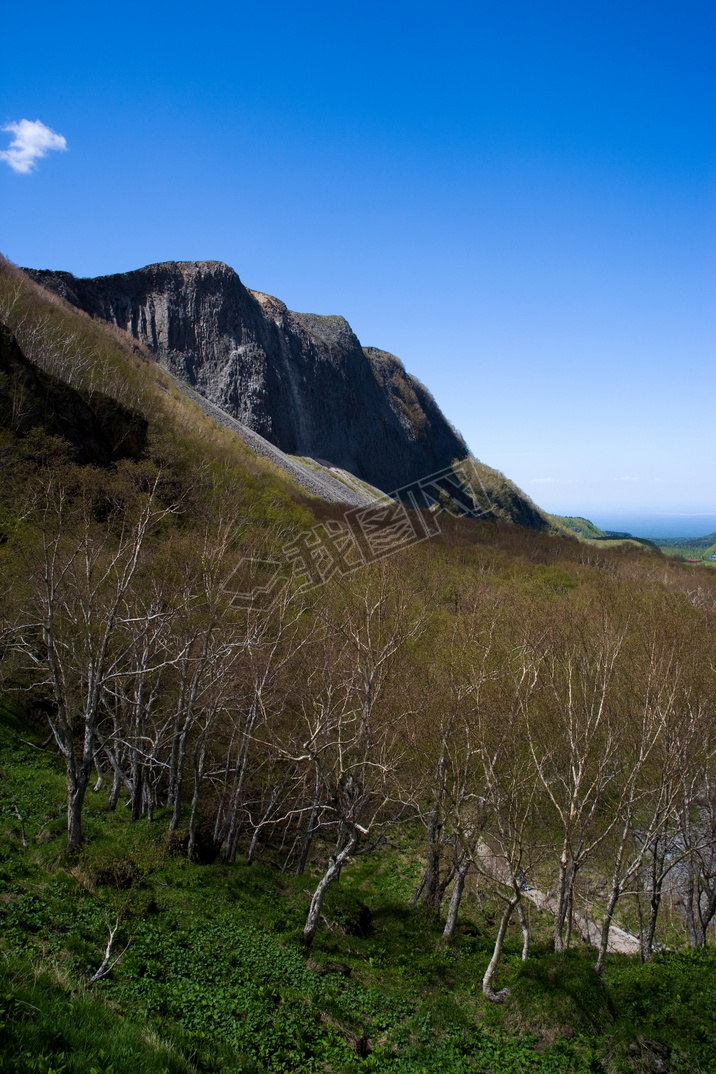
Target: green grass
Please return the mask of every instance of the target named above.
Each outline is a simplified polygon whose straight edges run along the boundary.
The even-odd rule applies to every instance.
[[[673,1046],[672,1070],[714,1071],[714,959],[670,954],[648,967],[610,957],[603,987],[593,975],[594,951],[581,948],[557,958],[545,943],[550,925],[536,914],[534,956],[523,966],[517,931],[510,932],[496,986],[512,986],[511,1001],[500,1008],[484,1003],[479,987],[494,940],[496,908],[467,896],[458,934],[447,951],[440,948],[441,924],[409,904],[420,875],[420,831],[398,830],[381,852],[352,862],[330,894],[310,960],[300,944],[301,929],[320,862],[302,878],[282,874],[270,848],[256,864],[200,866],[166,853],[166,814],[160,811],[153,825],[132,824],[124,800],[112,814],[105,789],[87,796],[85,826],[89,842],[72,866],[65,859],[64,775],[56,753],[38,748],[47,731],[12,705],[0,711],[0,762],[24,818],[30,847],[23,849],[10,793],[0,784],[0,1070],[92,1073],[162,1071],[332,1072],[383,1071],[399,1074],[629,1071],[629,1051],[641,1037]],[[314,524],[316,518],[286,477],[251,456],[238,439],[209,421],[154,364],[106,329],[58,305],[50,313],[60,326],[71,326],[88,350],[98,347],[114,363],[124,402],[140,407],[149,421],[149,463],[161,469],[182,511],[175,528],[200,534],[213,507],[233,513],[270,543]],[[601,582],[593,547],[550,535],[567,532],[538,512],[503,475],[476,464],[499,519],[520,517],[543,531],[528,533],[504,521],[488,525],[444,517],[444,540],[432,542],[430,561],[417,549],[405,560],[428,592],[439,576],[443,615],[470,588],[502,598],[517,595],[561,609],[591,599]],[[90,988],[87,983],[102,959],[108,928],[121,915],[116,951],[124,953],[109,977]],[[637,557],[627,543],[621,550],[604,549],[604,558],[625,592]],[[692,575],[677,564],[657,560],[659,587],[668,576],[676,592]],[[17,531],[20,518],[11,501],[0,503],[0,530]]]
[[[580,516],[567,516],[549,515],[549,517],[556,525],[560,525],[579,536],[597,538],[606,536],[606,534],[594,524],[590,521]]]
[[[603,985],[593,974],[594,951],[582,947],[557,957],[537,938],[533,958],[521,964],[517,932],[510,934],[497,985],[512,985],[512,999],[503,1007],[490,1006],[481,998],[480,985],[495,931],[469,898],[454,943],[445,951],[439,947],[441,925],[409,902],[420,872],[407,829],[377,856],[356,859],[328,895],[324,920],[309,960],[301,946],[300,933],[314,876],[285,876],[271,863],[202,866],[165,854],[165,822],[132,825],[123,804],[110,814],[104,790],[89,797],[87,826],[91,842],[71,869],[64,859],[63,779],[56,757],[29,744],[42,730],[28,728],[16,710],[0,713],[3,744],[0,760],[24,817],[30,846],[23,851],[7,791],[0,797],[0,997],[1,1071],[90,1072],[334,1072],[383,1071],[401,1074],[625,1071],[632,1070],[627,1051],[640,1037],[672,1046],[672,1071],[716,1071],[716,961],[713,956],[663,955],[646,967],[624,958],[611,958]],[[125,913],[116,951],[127,949],[110,976],[90,989],[87,982],[101,960],[108,926],[120,909]]]

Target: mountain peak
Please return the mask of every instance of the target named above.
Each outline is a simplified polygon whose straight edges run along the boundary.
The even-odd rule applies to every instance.
[[[344,316],[292,312],[276,297],[247,289],[231,267],[219,261],[165,262],[149,265],[131,272],[80,279],[69,273],[26,269],[32,278],[93,317],[109,321],[141,341],[167,369],[188,382],[207,399],[287,453],[325,459],[387,493],[448,466],[469,454],[464,440],[450,425],[425,387],[407,373],[397,357],[373,348],[364,349]]]

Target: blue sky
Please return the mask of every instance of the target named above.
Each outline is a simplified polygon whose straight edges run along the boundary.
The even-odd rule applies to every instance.
[[[427,384],[480,459],[503,470],[548,509],[615,524],[667,515],[699,530],[716,528],[714,305],[716,6],[712,0],[470,2],[204,3],[49,4],[43,1],[3,12],[5,47],[0,75],[0,124],[38,120],[66,139],[23,174],[0,159],[0,250],[17,263],[95,276],[162,260],[220,259],[236,268],[246,285],[278,295],[296,310],[345,315],[363,342],[393,351]],[[0,146],[6,152],[14,133],[5,131]]]

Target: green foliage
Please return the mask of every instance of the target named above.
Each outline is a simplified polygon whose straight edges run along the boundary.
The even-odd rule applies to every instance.
[[[597,538],[606,536],[604,532],[593,523],[585,518],[578,516],[568,516],[550,515],[548,516],[555,524],[563,527],[579,536],[587,538]]]
[[[703,537],[687,539],[683,538],[653,538],[654,542],[661,548],[665,549],[674,548],[678,548],[695,552],[704,550],[710,551],[712,547],[716,546],[716,533],[712,533]]]
[[[161,1039],[138,1020],[131,1017],[118,1018],[116,1009],[72,981],[55,966],[49,965],[41,969],[28,960],[6,954],[0,965],[0,1073],[5,1074],[120,1074],[138,1070],[145,1074],[184,1074],[197,1069],[190,1057],[192,1052],[184,1052],[176,1035]]]
[[[48,698],[11,665],[7,680],[15,700],[0,711],[0,761],[8,783],[0,785],[0,995],[0,1072],[178,1071],[468,1073],[573,1072],[630,1070],[629,1049],[640,1037],[673,1046],[672,1070],[712,1070],[715,1041],[714,960],[665,953],[646,966],[610,957],[602,985],[593,974],[594,951],[580,949],[555,957],[546,946],[548,923],[537,923],[533,957],[523,966],[517,926],[509,931],[498,983],[513,990],[504,1008],[484,1003],[479,985],[491,954],[499,906],[466,896],[456,938],[443,949],[440,922],[410,901],[422,871],[423,833],[409,826],[390,829],[391,843],[354,861],[328,893],[310,960],[299,941],[309,894],[330,848],[316,837],[312,871],[299,878],[279,871],[278,838],[255,865],[187,862],[178,831],[167,854],[167,811],[159,807],[151,826],[131,822],[124,792],[115,811],[109,810],[108,786],[85,798],[84,847],[71,863],[65,859],[65,781],[51,741],[42,749]],[[58,303],[49,307],[7,267],[0,272],[0,296],[19,286],[19,315],[42,315],[62,339],[71,330],[80,390],[92,401],[99,372],[108,369],[112,394],[149,423],[143,458],[81,469],[51,439],[29,445],[7,428],[1,442],[4,481],[0,505],[0,551],[5,595],[21,591],[40,531],[25,508],[49,477],[61,478],[71,503],[89,504],[88,531],[112,544],[125,506],[158,480],[158,501],[173,508],[151,534],[139,578],[145,590],[179,578],[171,599],[183,600],[206,533],[228,518],[236,523],[222,561],[257,549],[268,554],[317,519],[287,479],[249,454],[235,436],[213,425],[138,348]],[[474,616],[500,609],[493,642],[508,659],[517,641],[552,633],[558,645],[589,640],[605,619],[672,630],[685,650],[714,635],[714,589],[693,594],[692,573],[631,543],[568,540],[562,522],[546,518],[499,473],[477,465],[499,521],[487,524],[441,516],[442,536],[401,554],[390,583],[430,610],[429,626],[406,644],[406,661],[394,686],[395,707],[427,735],[459,655],[459,633]],[[333,611],[345,625],[348,585],[324,589],[299,624],[306,635]],[[301,714],[300,683],[287,677],[276,685],[287,729]],[[117,961],[108,977],[88,988],[113,927]],[[386,360],[383,371],[410,412],[413,389]],[[45,367],[56,370],[64,352],[49,331]],[[23,848],[13,795],[23,818],[30,847]],[[256,777],[258,793],[272,782],[269,768]],[[213,782],[201,803],[211,817]],[[338,510],[325,504],[314,510],[326,519]],[[504,520],[517,517],[534,528],[529,532]]]
[[[518,933],[510,934],[501,981],[513,989],[505,1009],[483,1004],[479,983],[493,943],[492,930],[470,900],[455,942],[445,951],[439,946],[440,921],[408,904],[416,877],[411,830],[377,856],[361,859],[329,893],[323,929],[308,961],[300,943],[306,880],[281,874],[266,865],[200,866],[162,855],[163,828],[131,825],[122,811],[108,813],[104,791],[91,799],[93,839],[71,872],[63,866],[52,844],[37,842],[41,817],[62,801],[62,782],[55,776],[56,759],[17,741],[32,729],[9,727],[6,713],[5,734],[12,739],[0,756],[27,820],[32,846],[25,853],[12,833],[12,814],[2,809],[3,878],[6,896],[0,915],[1,1072],[76,1074],[135,1072],[333,1072],[551,1074],[629,1070],[628,1047],[638,1038],[669,1043],[674,1071],[710,1070],[716,1044],[716,965],[713,955],[658,955],[650,965],[613,958],[603,984],[593,974],[594,951],[581,948],[558,957],[537,943],[527,964],[520,963]],[[109,914],[129,891],[137,895],[117,943],[126,951],[109,978],[89,989],[86,983],[101,959]]]
[[[687,951],[657,954],[647,966],[627,963],[614,966],[610,974],[610,989],[613,1006],[620,1014],[620,1037],[640,1035],[670,1045],[677,1053],[673,1070],[716,1071],[716,952],[710,949],[707,953]]]

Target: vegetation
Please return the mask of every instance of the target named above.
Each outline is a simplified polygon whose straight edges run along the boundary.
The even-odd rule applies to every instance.
[[[590,521],[579,516],[565,516],[551,515],[550,517],[554,523],[562,526],[581,537],[598,538],[606,537],[606,533]]]
[[[22,850],[19,825],[7,792],[2,797],[2,877],[5,900],[2,911],[2,1071],[112,1071],[332,1070],[341,1071],[559,1071],[632,1070],[633,1053],[658,1056],[655,1046],[669,1045],[672,1071],[713,1070],[714,1038],[714,952],[658,954],[649,965],[614,955],[600,985],[593,971],[593,951],[581,945],[558,956],[550,952],[548,915],[532,914],[536,936],[530,959],[522,964],[520,930],[509,932],[500,980],[513,988],[508,1004],[494,1006],[482,998],[478,983],[491,952],[497,903],[468,893],[462,922],[449,948],[441,948],[441,923],[410,902],[420,877],[420,863],[411,856],[416,834],[407,829],[371,858],[359,858],[329,893],[324,926],[307,961],[300,938],[307,903],[306,878],[279,872],[268,853],[263,861],[206,866],[166,852],[167,814],[159,815],[150,829],[132,824],[128,808],[110,810],[108,785],[89,797],[87,819],[89,842],[77,864],[63,858],[63,778],[53,754],[38,749],[41,728],[4,714],[2,766],[25,820],[29,849]],[[117,952],[125,952],[108,977],[88,987],[106,947],[107,925],[123,909]]]
[[[320,554],[345,563],[347,533],[338,509],[305,500],[281,475],[208,420],[129,341],[49,298],[6,264],[0,273],[2,315],[41,375],[10,363],[0,385],[3,485],[0,491],[0,669],[3,703],[1,815],[4,1070],[484,1071],[714,1070],[713,922],[716,917],[716,578],[639,547],[578,540],[557,531],[441,515],[442,534],[349,574],[328,568],[322,588],[306,587],[317,533],[325,535]],[[87,460],[87,443],[54,419],[60,384],[70,413],[83,414],[108,450]],[[276,581],[271,564],[288,556],[300,567]],[[143,431],[121,450],[127,428]]]
[[[664,554],[668,555],[681,560],[691,561],[698,560],[704,562],[709,562],[711,556],[716,555],[716,533],[712,533],[704,537],[691,539],[677,538],[659,538],[654,541]]]

